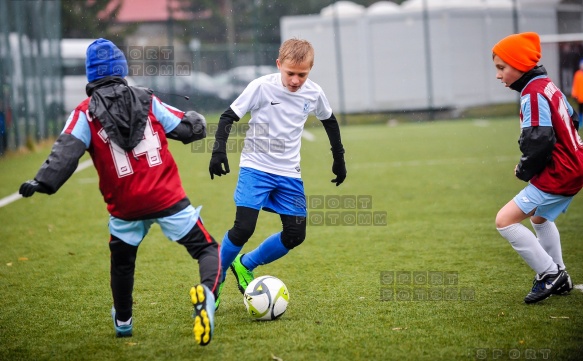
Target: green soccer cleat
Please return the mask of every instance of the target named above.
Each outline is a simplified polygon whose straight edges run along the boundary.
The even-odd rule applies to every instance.
[[[217,296],[215,303],[215,311],[218,310],[220,303],[220,295],[222,291],[224,285],[224,281],[220,283]]]
[[[210,290],[205,286],[200,284],[191,288],[190,292],[189,292],[194,309],[193,315],[194,321],[194,326],[193,330],[195,342],[201,346],[205,346],[211,342],[214,330],[214,323],[215,303],[214,296]]]
[[[241,262],[242,254],[239,254],[235,259],[231,265],[230,268],[233,273],[237,279],[238,287],[239,291],[244,295],[245,290],[250,282],[255,278],[253,271],[248,270]]]

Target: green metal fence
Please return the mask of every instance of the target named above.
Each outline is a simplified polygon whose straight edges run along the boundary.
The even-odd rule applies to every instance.
[[[0,0],[0,156],[10,149],[16,149],[31,144],[58,134],[63,125],[63,89],[61,72],[60,43],[60,0],[49,1],[39,0]]]

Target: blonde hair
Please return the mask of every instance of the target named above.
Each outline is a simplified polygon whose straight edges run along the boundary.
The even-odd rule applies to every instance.
[[[308,61],[310,62],[310,67],[312,67],[314,63],[314,51],[313,47],[309,41],[293,38],[285,41],[281,46],[279,50],[279,54],[278,58],[280,63],[282,63],[286,60],[290,61],[291,63],[298,64]]]

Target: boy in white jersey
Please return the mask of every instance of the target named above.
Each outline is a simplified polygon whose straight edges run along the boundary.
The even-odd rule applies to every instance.
[[[300,167],[301,134],[309,113],[313,112],[323,124],[330,141],[333,160],[332,172],[337,177],[331,181],[339,186],[346,178],[344,154],[338,123],[320,86],[307,78],[314,62],[314,49],[308,41],[290,38],[281,45],[276,63],[280,72],[264,76],[252,81],[242,93],[221,116],[216,134],[209,170],[212,179],[230,172],[226,153],[226,145],[232,124],[251,111],[251,117],[240,161],[240,173],[234,197],[237,208],[234,226],[225,235],[222,242],[220,255],[222,268],[221,283],[216,303],[218,308],[220,294],[226,275],[226,269],[230,267],[237,279],[239,289],[242,294],[254,277],[253,271],[257,266],[270,263],[282,257],[304,241],[306,232],[306,202]],[[245,254],[239,254],[243,246],[253,234],[261,208],[279,214],[283,226],[281,231],[270,236],[254,250]]]

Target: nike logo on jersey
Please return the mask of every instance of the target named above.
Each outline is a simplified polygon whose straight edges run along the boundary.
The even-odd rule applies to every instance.
[[[277,102],[271,101],[272,102],[269,104],[273,105],[277,105],[281,103],[279,102]]]

